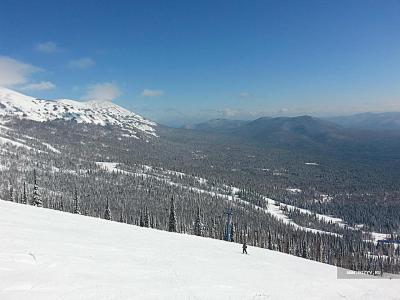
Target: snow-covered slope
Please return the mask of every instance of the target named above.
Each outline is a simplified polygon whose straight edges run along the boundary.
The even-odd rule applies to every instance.
[[[248,247],[249,255],[241,255],[241,245],[192,236],[170,233],[92,218],[2,201],[0,201],[0,299],[6,300],[43,299],[222,299],[399,299],[399,280],[379,279],[337,279],[337,271],[335,267],[260,248]]]
[[[59,119],[70,120],[74,120],[79,123],[87,123],[101,125],[114,125],[122,128],[135,135],[138,131],[155,136],[155,128],[156,124],[111,102],[105,101],[94,101],[82,102],[65,99],[56,100],[52,101],[48,100],[40,100],[17,92],[6,88],[0,87],[0,116],[15,116],[19,118],[24,118],[41,122]]]

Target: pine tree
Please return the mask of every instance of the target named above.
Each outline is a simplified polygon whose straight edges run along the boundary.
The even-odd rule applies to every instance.
[[[28,203],[26,191],[26,184],[24,181],[23,187],[23,191],[22,202],[23,204],[27,204]]]
[[[104,219],[109,220],[111,220],[112,219],[110,207],[109,209],[109,202],[107,198],[107,200],[106,209],[104,215]]]
[[[272,243],[271,234],[272,233],[268,232],[268,249],[271,250],[272,250]]]
[[[119,222],[122,223],[124,223],[124,219],[122,211],[121,210]]]
[[[9,193],[9,197],[11,202],[14,202],[14,191],[13,186],[10,186]]]
[[[33,192],[32,205],[39,207],[42,207],[43,205],[42,201],[41,201],[38,189],[37,178],[36,169],[34,169],[33,176]]]
[[[303,242],[302,257],[303,258],[307,258],[307,246],[305,242]]]
[[[236,227],[235,229],[235,224],[232,222],[231,226],[230,239],[231,242],[235,242],[236,240],[235,234],[236,230],[235,231]]]
[[[214,218],[212,218],[210,232],[210,236],[215,239],[217,238],[217,230],[216,223]]]
[[[175,211],[174,200],[172,196],[171,198],[170,210],[169,219],[168,230],[171,232],[176,232],[176,222]]]
[[[195,235],[200,236],[202,236],[202,224],[200,214],[200,208],[198,205],[197,212],[194,225],[194,231]]]
[[[139,225],[140,227],[144,227],[144,223],[143,212],[141,211],[139,219]]]
[[[80,214],[79,206],[78,197],[78,193],[76,188],[75,187],[74,198],[74,209],[73,213],[76,214]]]
[[[150,218],[150,226],[151,228],[155,228],[155,219],[153,215],[151,215]]]
[[[150,220],[148,212],[148,209],[146,205],[145,209],[143,221],[144,225],[144,227],[149,227],[150,225]]]

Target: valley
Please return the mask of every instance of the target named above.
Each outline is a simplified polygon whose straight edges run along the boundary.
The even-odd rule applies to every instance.
[[[392,243],[377,243],[383,239],[396,241],[398,237],[399,216],[396,212],[399,206],[397,184],[389,172],[397,173],[393,160],[387,159],[385,163],[392,164],[391,169],[372,162],[367,167],[359,161],[344,161],[316,150],[310,153],[299,145],[294,152],[280,144],[258,145],[227,134],[184,129],[171,129],[158,124],[150,131],[137,128],[134,135],[126,123],[132,122],[123,117],[112,124],[93,124],[78,116],[76,120],[58,118],[40,121],[7,111],[0,129],[2,148],[0,156],[1,173],[0,198],[17,202],[30,202],[36,179],[39,193],[44,207],[73,213],[78,204],[81,214],[103,218],[105,209],[109,207],[113,220],[167,231],[171,198],[176,211],[176,232],[200,235],[217,239],[226,239],[226,211],[232,210],[231,240],[242,243],[246,240],[249,244],[352,269],[367,268],[379,262],[383,271],[393,273],[398,272],[399,247]],[[195,231],[195,222],[199,218],[201,222],[201,233]],[[110,118],[101,107],[104,120]],[[379,209],[369,210],[378,204]],[[381,198],[383,186],[385,198]]]

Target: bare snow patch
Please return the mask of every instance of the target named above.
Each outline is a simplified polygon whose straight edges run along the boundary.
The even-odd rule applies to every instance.
[[[297,188],[287,188],[286,190],[294,194],[297,194],[302,192],[302,190]]]
[[[42,142],[42,144],[46,146],[49,150],[55,153],[59,154],[62,152],[60,151],[51,145],[47,143]]]

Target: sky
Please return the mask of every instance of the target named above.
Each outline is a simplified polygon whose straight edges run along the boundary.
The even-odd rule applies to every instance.
[[[253,119],[263,116],[294,115],[308,114],[317,116],[349,114],[370,111],[400,111],[400,0],[334,0],[218,1],[178,1],[118,1],[64,0],[50,1],[0,0],[0,85],[40,98],[51,99],[65,98],[85,101],[90,99],[109,100],[160,123],[175,126],[214,118]]]

